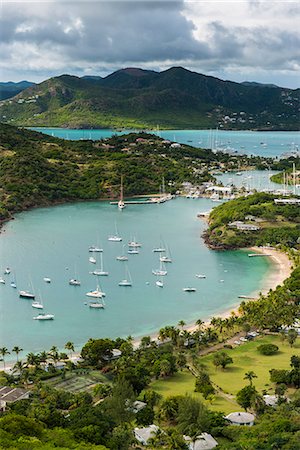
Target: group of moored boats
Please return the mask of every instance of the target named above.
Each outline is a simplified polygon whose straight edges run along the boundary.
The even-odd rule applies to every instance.
[[[97,245],[91,245],[88,250],[91,255],[89,258],[89,263],[97,265],[97,259],[96,255],[100,254],[100,267],[88,273],[97,276],[97,282],[96,289],[87,292],[86,296],[92,299],[89,303],[84,303],[93,309],[105,309],[105,305],[104,298],[106,295],[101,288],[98,277],[103,276],[108,276],[109,272],[104,270],[103,259],[103,248]],[[158,278],[155,283],[158,288],[164,288],[164,283],[163,279],[168,273],[165,265],[173,262],[164,245],[153,248],[153,253],[159,253],[159,268],[152,270],[152,274]],[[117,284],[122,287],[132,287],[132,278],[127,264],[128,258],[125,253],[125,243],[122,254],[117,256],[116,261],[125,261],[124,270],[124,278]],[[39,310],[44,310],[43,299],[37,300],[34,292],[29,290],[19,290],[19,297],[25,299],[32,300],[32,307]],[[142,244],[138,242],[133,238],[128,243],[127,254],[132,255],[139,254]],[[42,321],[47,320],[53,320],[55,316],[49,313],[41,312],[38,315],[33,317],[33,319]],[[108,241],[113,242],[122,242],[123,240],[116,227],[115,234],[108,236]],[[77,278],[75,269],[75,277],[69,279],[69,286],[81,286],[81,281]],[[191,287],[184,287],[183,292],[195,292],[197,288]],[[16,289],[17,285],[15,279],[11,279],[10,286]],[[11,270],[8,266],[4,271],[4,275],[11,275]],[[52,280],[46,276],[43,279],[44,282],[50,284]],[[202,274],[196,274],[196,277],[202,279],[207,277]],[[5,278],[0,278],[0,284],[6,284]]]

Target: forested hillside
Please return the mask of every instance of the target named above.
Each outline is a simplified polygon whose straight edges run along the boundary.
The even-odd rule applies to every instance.
[[[2,121],[13,124],[37,126],[55,126],[79,128],[102,127],[152,128],[158,126],[162,128],[215,128],[232,129],[299,130],[299,89],[297,90],[253,84],[241,84],[223,80],[189,71],[181,67],[174,67],[162,72],[157,72],[130,68],[117,71],[106,77],[89,77],[79,78],[75,76],[65,75],[49,79],[22,92],[14,98],[0,103],[0,116]]]

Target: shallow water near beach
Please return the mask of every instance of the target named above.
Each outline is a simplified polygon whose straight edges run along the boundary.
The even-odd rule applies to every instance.
[[[196,217],[198,211],[206,211],[217,205],[210,200],[178,198],[160,205],[129,205],[122,212],[107,202],[85,202],[38,209],[18,214],[14,220],[6,224],[0,236],[0,267],[1,277],[6,266],[11,268],[11,274],[4,276],[7,284],[0,286],[0,346],[11,348],[15,345],[21,346],[25,351],[39,351],[56,345],[61,348],[70,339],[78,348],[91,337],[139,336],[154,333],[167,324],[176,324],[182,319],[188,323],[215,315],[237,304],[239,295],[246,295],[262,287],[264,278],[269,273],[271,266],[267,258],[248,258],[246,251],[217,252],[208,249],[201,238],[206,225],[204,221]],[[96,268],[89,261],[89,245],[102,246],[104,269],[110,273],[108,277],[99,277],[100,285],[106,294],[104,310],[93,310],[88,307],[85,293],[96,288],[97,277],[88,273]],[[42,322],[32,319],[39,312],[31,307],[31,300],[19,299],[18,289],[33,289],[38,298],[42,298],[45,311],[55,315],[55,320]],[[167,265],[168,274],[164,278],[164,288],[158,288],[155,284],[156,279],[151,270],[159,268],[159,255],[151,250],[162,244],[168,249],[173,262]],[[118,282],[125,277],[125,263],[116,260],[116,256],[128,251],[127,242],[134,237],[142,244],[139,255],[128,255],[128,265],[133,287],[119,287]],[[107,241],[108,234],[115,233],[115,223],[123,239],[121,243]],[[81,287],[69,286],[68,281],[75,276],[81,280]],[[196,293],[183,292],[183,287],[196,287]],[[12,278],[16,281],[17,289],[13,289],[10,285]],[[42,280],[45,276],[52,278],[49,285]],[[206,279],[198,279],[195,274],[206,274]],[[99,254],[94,254],[100,261]]]

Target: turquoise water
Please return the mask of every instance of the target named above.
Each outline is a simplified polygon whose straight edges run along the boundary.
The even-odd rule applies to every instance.
[[[250,293],[260,287],[263,279],[270,267],[266,258],[248,258],[244,251],[216,252],[208,249],[200,237],[206,224],[196,217],[197,211],[206,211],[216,204],[207,199],[192,200],[179,198],[160,205],[134,205],[126,207],[122,212],[107,202],[88,202],[38,209],[22,213],[6,225],[0,237],[0,273],[8,266],[12,269],[11,275],[6,275],[6,285],[0,285],[0,346],[12,347],[17,344],[27,351],[38,351],[55,345],[62,347],[69,339],[79,346],[91,338],[149,334],[168,324],[176,324],[180,319],[190,322],[217,314],[238,303],[237,295]],[[94,244],[102,245],[105,270],[109,271],[109,277],[101,277],[101,286],[106,293],[106,310],[91,310],[85,303],[88,299],[84,293],[96,288],[96,277],[88,273],[96,267],[88,262],[89,254],[88,247]],[[19,299],[17,290],[11,288],[9,280],[16,279],[18,289],[28,289],[30,282],[36,293],[40,293],[47,312],[55,314],[55,321],[41,322],[32,319],[39,311],[32,308],[30,300]],[[128,265],[134,286],[127,288],[118,287],[118,283],[124,276],[124,262],[115,261],[116,256],[122,253],[124,244],[134,237],[143,244],[139,255],[129,255]],[[153,247],[160,245],[161,239],[169,247],[174,263],[167,265],[168,273],[164,280],[166,285],[161,289],[156,286],[152,269],[159,267],[158,254],[152,252]],[[115,221],[124,243],[108,242],[107,236],[115,231]],[[80,287],[68,286],[68,280],[76,274],[82,283]],[[184,293],[182,289],[188,286],[197,287],[197,293]],[[206,274],[207,279],[196,279],[196,273]],[[46,284],[42,279],[46,276],[52,279],[51,284]]]
[[[197,130],[171,130],[167,131],[152,132],[163,138],[190,145],[195,147],[224,149],[236,151],[240,153],[258,155],[268,157],[275,157],[287,152],[299,150],[300,146],[300,132],[255,132],[251,131]],[[74,140],[87,139],[97,140],[110,137],[114,134],[120,135],[131,131],[121,132],[107,129],[101,130],[86,130],[55,128],[33,128],[31,129],[61,138]]]
[[[261,171],[255,170],[253,171],[243,171],[241,175],[237,175],[233,172],[224,173],[220,175],[215,175],[218,181],[222,182],[223,186],[234,184],[237,188],[244,187],[250,190],[256,189],[257,191],[268,190],[286,190],[293,191],[295,187],[291,185],[285,186],[282,184],[278,184],[271,181],[270,177],[279,171],[267,171],[269,170]],[[296,193],[300,193],[300,187],[295,186]]]

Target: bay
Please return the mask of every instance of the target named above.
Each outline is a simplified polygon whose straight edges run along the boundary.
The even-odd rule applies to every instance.
[[[237,152],[250,155],[250,154],[268,157],[278,157],[284,153],[294,151],[299,151],[300,145],[300,132],[270,132],[209,130],[155,130],[150,132],[158,135],[164,139],[170,140],[200,148],[218,149]],[[84,129],[69,129],[61,128],[35,127],[31,129],[60,138],[74,140],[86,139],[97,140],[110,137],[115,134],[119,135],[135,131],[131,130],[118,131],[107,129],[96,130]]]
[[[15,219],[6,224],[0,236],[0,274],[9,265],[12,274],[6,276],[6,285],[0,285],[0,346],[11,348],[15,345],[21,346],[26,352],[45,350],[56,344],[60,349],[70,339],[78,348],[91,337],[139,336],[156,332],[163,326],[175,324],[182,319],[189,323],[201,318],[203,320],[238,304],[238,295],[250,293],[262,287],[264,277],[269,273],[271,266],[267,258],[248,258],[246,251],[217,252],[207,249],[201,237],[206,224],[196,217],[198,211],[208,211],[215,203],[208,199],[191,200],[183,198],[178,198],[160,205],[129,205],[122,212],[107,202],[85,202],[38,209],[18,214]],[[102,246],[105,270],[109,271],[109,277],[100,277],[101,286],[106,293],[106,310],[92,310],[86,304],[86,292],[96,288],[98,278],[88,273],[96,267],[88,261],[90,254],[88,250],[90,245]],[[122,254],[123,247],[134,236],[142,245],[139,255],[129,255],[128,265],[134,286],[127,288],[118,287],[118,283],[124,276],[124,262],[116,261],[116,256]],[[31,288],[42,297],[46,311],[55,315],[55,320],[44,322],[33,320],[38,311],[33,309],[30,301],[19,298],[17,290]],[[173,263],[167,265],[168,275],[164,278],[165,286],[160,289],[155,284],[156,279],[151,270],[159,267],[159,255],[151,250],[162,243],[169,247]],[[115,222],[123,239],[121,243],[107,241],[108,235],[115,232]],[[68,280],[76,275],[81,281],[81,287],[69,286]],[[185,293],[182,289],[189,286],[197,288],[196,293]],[[18,289],[14,289],[9,285],[12,278],[16,280]],[[43,281],[44,276],[50,277],[52,281],[49,285]],[[206,279],[195,278],[197,273],[206,274]]]

